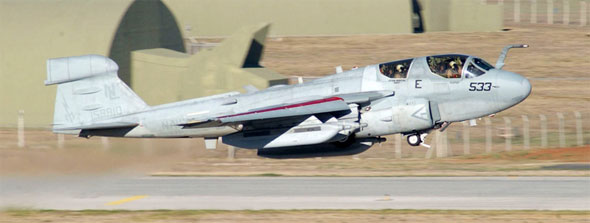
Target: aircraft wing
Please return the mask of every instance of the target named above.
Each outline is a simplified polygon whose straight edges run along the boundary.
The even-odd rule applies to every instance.
[[[232,123],[241,123],[249,121],[268,119],[292,117],[299,116],[333,112],[342,111],[346,111],[350,109],[348,104],[353,103],[363,103],[385,97],[392,96],[396,93],[392,91],[373,91],[369,92],[336,95],[331,97],[303,100],[295,103],[283,104],[253,109],[246,112],[222,115],[208,120],[199,120],[182,124],[179,125],[188,128],[197,128],[214,127]]]
[[[329,97],[327,98],[301,101],[296,103],[284,104],[253,109],[245,112],[223,115],[210,120],[198,121],[181,124],[184,128],[198,128],[219,126],[231,123],[239,123],[249,121],[266,119],[290,117],[296,116],[309,115],[340,111],[345,111],[350,109],[347,103],[340,97]]]

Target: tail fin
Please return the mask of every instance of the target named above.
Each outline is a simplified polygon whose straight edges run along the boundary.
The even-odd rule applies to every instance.
[[[96,128],[126,125],[121,123],[113,123],[112,118],[126,114],[132,113],[143,110],[150,107],[142,100],[123,82],[117,76],[118,66],[114,61],[106,57],[98,55],[86,55],[81,56],[60,58],[51,59],[47,60],[47,78],[45,85],[58,84],[54,113],[53,128],[54,132],[60,132],[67,133],[71,130],[89,129]],[[133,123],[125,123],[128,125]]]

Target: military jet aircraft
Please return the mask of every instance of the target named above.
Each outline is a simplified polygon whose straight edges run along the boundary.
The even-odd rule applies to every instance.
[[[524,48],[528,45],[509,45],[503,49],[494,67],[479,57],[459,54],[432,55],[377,64],[338,73],[301,84],[275,86],[262,90],[245,93],[232,92],[155,106],[149,106],[117,77],[118,66],[113,60],[99,55],[90,55],[52,59],[48,60],[46,85],[58,84],[55,108],[53,132],[58,133],[75,134],[81,137],[102,136],[115,137],[164,138],[204,137],[207,148],[214,148],[220,136],[223,143],[240,148],[257,149],[259,156],[274,158],[291,158],[348,155],[359,153],[384,140],[381,136],[400,133],[407,137],[408,143],[413,146],[423,145],[424,137],[434,129],[444,130],[451,123],[474,119],[496,113],[514,106],[527,98],[531,91],[531,83],[522,76],[502,69],[507,52],[512,48]]]

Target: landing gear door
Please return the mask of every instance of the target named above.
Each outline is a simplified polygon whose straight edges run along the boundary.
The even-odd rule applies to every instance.
[[[432,120],[432,124],[434,125],[439,122],[441,121],[440,113],[438,108],[438,104],[437,102],[429,101],[430,111],[431,116]]]
[[[429,100],[419,98],[417,99],[412,99],[408,100],[402,105],[398,106],[393,109],[393,114],[394,120],[397,125],[394,125],[398,128],[399,132],[411,132],[431,128],[434,124]],[[436,111],[437,116],[441,116],[438,113],[438,107]]]

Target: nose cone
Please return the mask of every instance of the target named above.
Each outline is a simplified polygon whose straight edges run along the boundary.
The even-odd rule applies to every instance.
[[[518,74],[506,71],[502,71],[498,74],[497,79],[500,87],[497,94],[499,102],[505,106],[502,107],[510,107],[517,104],[521,102],[529,96],[532,88],[529,80],[522,76]]]

